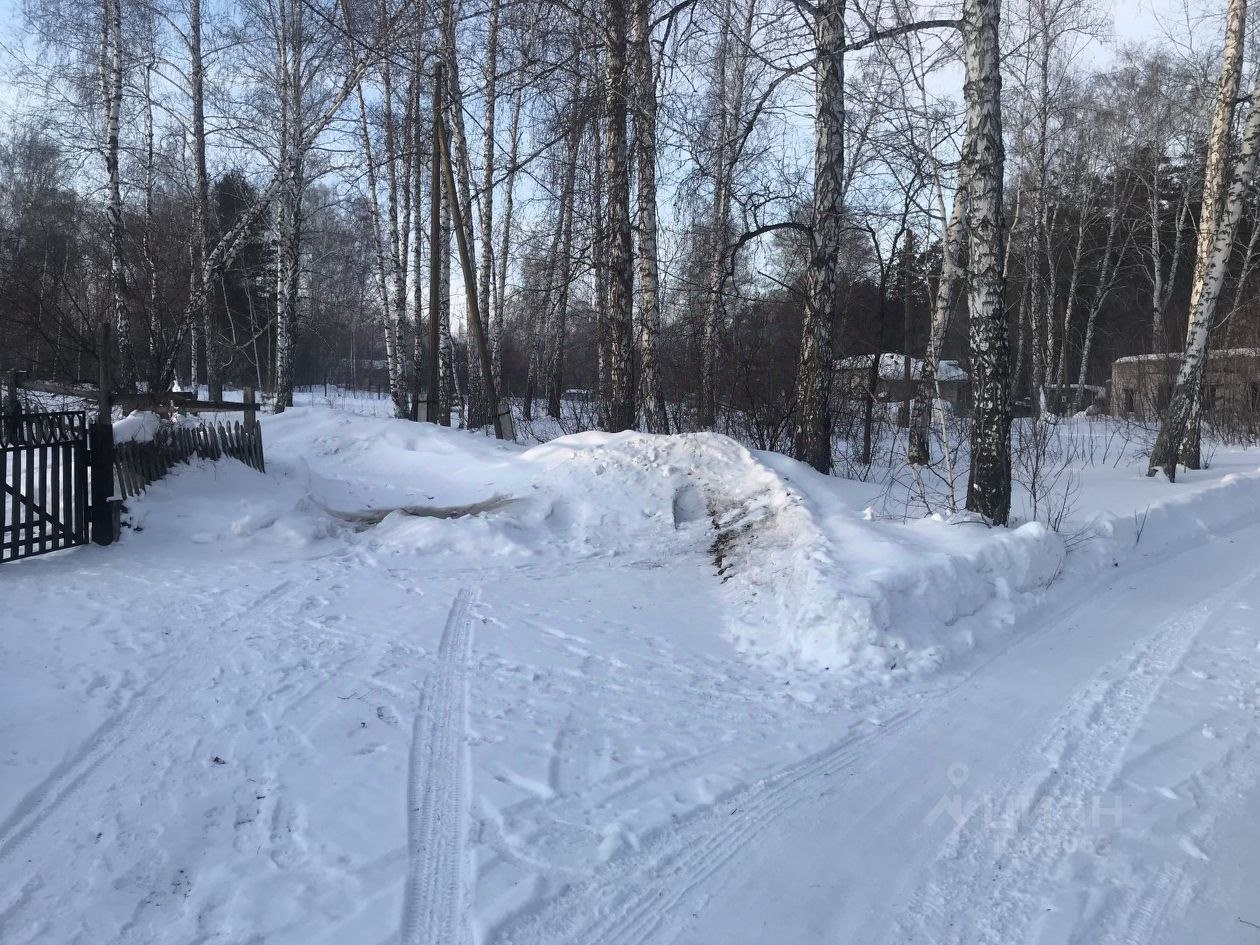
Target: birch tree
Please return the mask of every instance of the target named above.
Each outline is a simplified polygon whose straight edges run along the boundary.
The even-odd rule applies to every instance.
[[[826,474],[832,466],[831,388],[834,351],[833,333],[840,299],[840,253],[844,180],[844,134],[845,112],[844,85],[844,0],[822,0],[815,12],[814,25],[816,47],[815,82],[816,103],[813,192],[809,246],[810,257],[796,390],[797,416],[793,442],[793,456]]]
[[[1207,360],[1210,332],[1248,190],[1252,184],[1260,138],[1260,75],[1250,96],[1248,113],[1228,189],[1224,196],[1208,203],[1207,194],[1218,189],[1212,185],[1214,173],[1218,182],[1223,173],[1227,141],[1215,142],[1217,132],[1227,136],[1238,82],[1230,73],[1241,67],[1241,49],[1234,51],[1227,40],[1213,124],[1213,137],[1209,142],[1208,171],[1205,175],[1204,228],[1201,224],[1200,247],[1207,243],[1206,253],[1201,247],[1196,255],[1186,347],[1171,398],[1150,456],[1148,476],[1162,469],[1169,480],[1174,482],[1196,411],[1196,404]],[[1236,30],[1240,43],[1245,11],[1245,0],[1231,0],[1227,20],[1227,36]],[[1212,171],[1214,159],[1220,173]],[[1232,88],[1233,93],[1226,102],[1226,93]],[[1218,214],[1214,222],[1209,210]]]
[[[962,10],[967,125],[964,164],[967,187],[968,295],[973,403],[967,507],[995,525],[1006,525],[1011,498],[1010,413],[1010,369],[1005,304],[1003,195],[1004,149],[1002,130],[999,32],[1001,0],[964,0]]]
[[[638,219],[638,314],[639,400],[644,428],[650,433],[669,433],[669,427],[657,353],[660,342],[661,318],[656,169],[658,155],[656,70],[652,47],[651,0],[632,0],[632,39],[635,99],[634,120],[634,142]]]
[[[122,0],[102,0],[99,73],[104,119],[102,155],[104,160],[106,179],[106,217],[108,222],[109,268],[109,289],[111,301],[111,319],[115,327],[124,376],[132,384],[135,380],[135,364],[130,316],[127,307],[126,295],[127,291],[124,252],[125,239],[120,167],[120,124],[123,101],[124,49]]]
[[[608,399],[604,412],[607,429],[613,432],[633,428],[637,417],[637,395],[634,373],[633,270],[630,200],[630,170],[628,145],[629,51],[628,35],[629,15],[627,0],[605,0],[604,103],[605,132],[603,143],[605,166],[605,240],[607,290],[605,313],[600,326],[605,341],[601,347],[607,357]]]

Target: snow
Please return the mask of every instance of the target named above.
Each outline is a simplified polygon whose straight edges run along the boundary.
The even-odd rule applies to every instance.
[[[964,515],[890,516],[887,483],[841,480],[718,435],[575,434],[531,447],[389,418],[366,397],[263,416],[267,476],[230,460],[185,464],[129,503],[123,540],[5,564],[0,575],[0,942],[11,943],[242,941],[293,943],[398,941],[541,945],[635,942],[1244,942],[1253,917],[1260,782],[1256,609],[1260,607],[1260,456],[1243,449],[1217,449],[1210,468],[1169,483],[1145,477],[1139,443],[1118,442],[1114,421],[1065,421],[1081,488],[1060,531],[1033,520],[1022,492],[1018,526],[992,530]]]
[[[1127,356],[1116,359],[1115,363],[1136,363],[1174,360],[1179,361],[1184,357],[1184,352],[1171,352],[1167,353],[1153,353]],[[1226,349],[1210,349],[1209,354],[1211,358],[1251,358],[1260,357],[1260,348],[1228,348]]]
[[[893,353],[882,353],[880,357],[879,376],[886,380],[898,380],[904,378],[905,364],[904,355]],[[937,362],[937,378],[942,381],[968,381],[968,374],[962,370],[957,361],[943,359]],[[870,370],[872,354],[842,358],[839,363],[842,370]],[[911,362],[912,376],[917,378],[922,375],[923,361],[912,357]]]
[[[160,426],[161,418],[155,413],[151,411],[133,411],[122,419],[113,423],[114,442],[118,443],[127,442],[151,442],[155,436]]]

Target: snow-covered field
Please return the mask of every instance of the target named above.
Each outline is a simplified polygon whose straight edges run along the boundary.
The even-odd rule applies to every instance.
[[[0,943],[470,943],[534,945],[638,943],[1252,943],[1260,941],[1260,754],[1260,454],[1226,449],[1175,486],[1146,478],[1132,454],[1081,467],[1070,520],[1056,533],[1038,521],[994,531],[958,516],[890,517],[886,485],[829,478],[715,435],[580,434],[529,447],[389,419],[361,398],[327,403],[310,403],[264,421],[268,475],[229,461],[184,466],[130,504],[124,540],[4,565],[0,584]],[[1081,420],[1067,434],[1111,444],[1115,431]]]

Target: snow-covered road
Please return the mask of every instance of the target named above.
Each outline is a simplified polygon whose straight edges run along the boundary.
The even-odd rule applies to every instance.
[[[809,774],[795,790],[802,799],[713,881],[699,884],[663,928],[659,941],[750,943],[778,941],[983,943],[1051,943],[1256,942],[1260,853],[1229,841],[1242,827],[1254,834],[1260,765],[1256,731],[1260,716],[1260,565],[1260,529],[1252,526],[1167,562],[1124,575],[1064,612],[1051,613],[999,655],[939,692],[925,694],[913,714],[842,770]],[[1182,918],[1193,901],[1197,919]]]
[[[407,517],[364,528],[326,513],[397,489],[392,470],[354,469],[354,450],[334,439],[299,456],[273,450],[267,479],[234,464],[199,464],[157,484],[138,506],[136,530],[113,549],[87,548],[17,563],[0,572],[0,943],[406,943],[514,945],[889,943],[1254,943],[1260,941],[1260,751],[1260,524],[1241,506],[1234,526],[1170,556],[1133,554],[1074,592],[1062,585],[967,658],[881,686],[751,658],[731,644],[729,593],[715,572],[710,524],[675,495],[664,544],[600,509],[547,505],[537,527],[572,537],[575,521],[602,538],[527,549],[542,534],[493,518]],[[402,501],[475,502],[502,485],[501,453],[486,445],[484,462]],[[619,473],[601,458],[599,483]]]

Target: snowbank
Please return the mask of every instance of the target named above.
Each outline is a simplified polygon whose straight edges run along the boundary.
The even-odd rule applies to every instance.
[[[715,544],[726,588],[738,606],[734,635],[746,650],[830,671],[843,670],[882,682],[898,672],[919,672],[936,667],[952,652],[972,648],[972,630],[954,628],[960,619],[987,610],[998,619],[1009,619],[1015,598],[1046,587],[1063,566],[1065,551],[1061,538],[1036,522],[1009,531],[990,529],[963,516],[950,520],[938,517],[908,524],[879,521],[854,505],[854,483],[816,474],[812,469],[776,454],[756,454],[766,470],[774,473],[774,485],[760,501],[716,517],[719,534]]]
[[[821,476],[781,456],[760,453],[760,459],[796,488],[772,513],[725,523],[719,539],[728,586],[741,605],[736,635],[747,649],[830,670],[845,669],[882,681],[899,672],[922,672],[984,645],[984,638],[1017,621],[1027,621],[1051,593],[1076,598],[1117,572],[1221,536],[1260,519],[1260,470],[1224,473],[1204,471],[1186,487],[1150,479],[1132,469],[1100,489],[1111,509],[1093,511],[1064,529],[1072,544],[1037,521],[1009,529],[991,529],[965,516],[936,516],[905,524],[880,521],[853,511],[851,482]]]
[[[749,654],[877,679],[936,666],[951,652],[972,646],[971,630],[951,630],[959,620],[1044,587],[1062,567],[1065,551],[1060,537],[1035,523],[1007,532],[964,521],[929,520],[908,525],[872,520],[864,513],[871,487],[825,476],[779,455],[753,452],[726,436],[581,433],[527,449],[456,431],[386,419],[355,417],[320,408],[298,408],[265,421],[271,463],[302,483],[314,508],[361,529],[360,540],[389,553],[480,557],[635,556],[656,562],[690,556],[717,569],[736,643]]]
[[[628,558],[650,568],[669,563],[718,576],[710,588],[725,601],[733,640],[747,655],[791,668],[841,674],[848,680],[886,682],[898,675],[924,673],[986,645],[1016,620],[1024,620],[1049,593],[1079,594],[1129,558],[1163,553],[1260,517],[1260,472],[1218,472],[1174,486],[1146,479],[1132,469],[1098,471],[1099,485],[1071,531],[1071,552],[1062,536],[1035,522],[1009,529],[991,529],[963,515],[902,522],[880,519],[869,510],[879,487],[826,476],[781,455],[752,451],[719,434],[577,433],[531,449],[449,429],[308,406],[263,419],[271,476],[191,468],[224,493],[199,515],[184,503],[180,528],[197,541],[256,541],[301,547],[337,534],[373,553],[447,560],[434,567],[468,568],[491,559],[568,561],[606,556]]]
[[[904,378],[905,364],[904,355],[893,353],[884,353],[880,355],[879,374],[883,380],[899,380]],[[937,378],[942,381],[967,381],[969,376],[959,365],[958,361],[942,359],[937,362]],[[840,360],[838,365],[844,370],[870,370],[872,354],[846,357]],[[922,376],[923,361],[912,357],[910,361],[912,377],[918,378]]]
[[[142,411],[138,410],[132,412],[123,418],[113,423],[114,442],[118,443],[127,442],[152,442],[161,424],[161,419],[157,413],[150,411]]]

